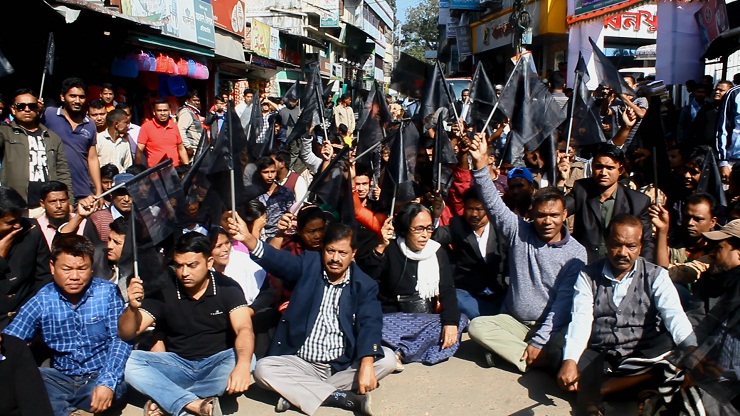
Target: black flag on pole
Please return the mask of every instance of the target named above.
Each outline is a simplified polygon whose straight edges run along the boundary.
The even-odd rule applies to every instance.
[[[358,132],[358,154],[362,154],[366,150],[375,145],[383,139],[384,135],[384,130],[392,118],[381,89],[375,81],[373,87],[369,92],[361,114],[357,123],[356,129]]]
[[[549,92],[547,87],[539,78],[532,62],[530,54],[524,54],[518,59],[525,59],[515,69],[511,83],[504,90],[499,98],[499,108],[509,118],[511,130],[507,138],[510,155],[521,155],[525,147],[530,150],[537,149],[544,140],[565,120],[566,112],[554,99]]]
[[[475,121],[482,121],[486,120],[492,111],[498,99],[493,86],[490,81],[480,61],[479,61],[475,71],[470,92],[470,98],[472,102],[469,114],[469,119]]]
[[[433,181],[434,189],[439,189],[443,197],[446,196],[452,179],[452,170],[450,166],[457,163],[457,158],[445,128],[445,121],[443,116],[446,112],[442,111],[438,116],[435,132],[433,158]]]
[[[49,75],[53,75],[54,64],[55,52],[55,43],[53,31],[49,33],[49,34],[44,66],[44,73]]]
[[[700,178],[697,185],[697,193],[708,193],[715,197],[718,203],[722,206],[727,207],[728,203],[722,182],[718,166],[712,148],[706,145],[706,155],[703,164]]]
[[[416,160],[419,147],[420,135],[414,123],[405,123],[394,132],[394,136],[390,145],[390,157],[385,172],[385,177],[383,181],[383,187],[381,191],[381,200],[389,207],[395,192],[397,201],[402,202],[410,201],[415,198],[417,193],[415,188],[414,175],[416,168]]]
[[[580,146],[584,146],[604,142],[606,141],[602,128],[600,118],[597,112],[598,110],[594,105],[594,100],[587,86],[590,78],[583,56],[579,53],[579,59],[576,68],[576,76],[578,80],[570,100],[571,100],[575,100],[574,107],[570,101],[566,107],[568,110],[568,119],[573,118],[573,122],[571,138],[573,144]],[[571,108],[573,108],[573,112],[571,114]],[[565,131],[567,135],[567,127]]]
[[[629,95],[636,96],[635,91],[631,89],[614,65],[595,43],[592,38],[589,37],[589,41],[593,49],[594,62],[599,80],[600,83],[609,87],[617,93],[620,94],[624,93]]]
[[[181,224],[178,218],[177,209],[184,206],[184,195],[179,178],[173,166],[169,164],[162,168],[154,171],[138,180],[131,181],[126,184],[126,189],[133,200],[136,213],[143,223],[141,241],[149,241],[155,245],[161,242],[175,231]]]

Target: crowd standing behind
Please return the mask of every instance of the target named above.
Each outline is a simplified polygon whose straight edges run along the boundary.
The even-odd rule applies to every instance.
[[[513,126],[499,113],[488,131],[481,133],[470,90],[463,90],[461,99],[423,119],[419,91],[401,101],[385,96],[392,119],[386,135],[418,134],[418,147],[410,149],[384,142],[362,160],[357,155],[359,115],[381,106],[356,107],[364,98],[359,90],[316,103],[325,125],[304,126],[301,103],[295,95],[277,99],[248,88],[235,108],[226,92],[210,98],[189,90],[174,109],[165,97],[155,99],[141,127],[131,122],[137,104],[115,99],[113,84],[102,84],[100,97],[88,97],[85,81],[72,77],[62,82],[57,107],[47,106],[32,89],[20,88],[7,98],[11,116],[0,127],[0,414],[73,416],[99,413],[125,404],[133,389],[147,398],[144,415],[221,415],[219,396],[244,393],[252,385],[277,392],[276,413],[295,408],[310,415],[323,405],[371,415],[371,392],[387,377],[414,361],[439,366],[458,350],[463,332],[483,347],[487,364],[522,373],[537,367],[547,370],[563,390],[575,392],[575,414],[604,415],[604,401],[618,398],[638,401],[640,414],[736,414],[740,409],[740,88],[729,81],[686,82],[691,98],[683,109],[641,93],[640,80],[626,75],[624,82],[639,93],[617,94],[604,85],[593,92],[593,111],[607,140],[590,146],[567,138],[564,123],[539,148],[528,148],[512,162],[506,152]],[[135,198],[155,198],[164,188],[125,185],[168,157],[181,180],[192,177],[193,163],[226,133],[232,113],[248,139],[247,148],[236,155],[236,212],[225,199],[219,204],[186,194],[185,207],[175,206],[177,229],[163,239],[142,244],[140,232],[152,238],[151,223],[168,214],[154,208],[134,210]],[[558,70],[548,78],[553,100],[564,109],[573,93]],[[657,167],[653,134],[650,116],[660,119],[668,165]],[[445,164],[445,184],[435,164],[445,136],[458,162]],[[409,177],[398,182],[398,164],[409,167]],[[321,193],[315,184],[344,183]],[[134,276],[134,251],[144,269]]]

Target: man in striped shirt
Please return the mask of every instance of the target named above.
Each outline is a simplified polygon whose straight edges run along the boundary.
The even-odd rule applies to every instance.
[[[379,301],[377,284],[353,263],[356,247],[353,230],[344,224],[330,224],[326,231],[321,252],[306,252],[298,257],[267,245],[252,237],[243,221],[239,217],[236,222],[230,220],[230,232],[234,238],[246,244],[255,260],[269,273],[278,278],[296,283],[290,303],[279,324],[267,357],[258,361],[254,376],[257,384],[281,394],[275,410],[282,413],[293,405],[310,416],[322,405],[342,408],[366,415],[371,415],[369,392],[378,387],[378,381],[395,370],[395,356],[391,350],[381,347],[382,314]]]

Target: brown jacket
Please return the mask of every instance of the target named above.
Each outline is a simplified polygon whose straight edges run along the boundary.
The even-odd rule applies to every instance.
[[[2,157],[2,164],[0,168],[0,184],[14,188],[25,200],[28,198],[29,168],[29,148],[28,137],[21,128],[13,121],[9,124],[0,125],[0,157]],[[65,183],[72,192],[72,182],[63,144],[60,137],[42,124],[38,124],[43,133],[47,160],[48,176],[49,180],[55,180]]]

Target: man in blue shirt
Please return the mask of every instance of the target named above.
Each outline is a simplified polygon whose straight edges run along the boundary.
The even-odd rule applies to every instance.
[[[84,108],[86,97],[86,85],[80,78],[69,78],[63,80],[60,97],[63,106],[46,108],[42,116],[42,122],[62,139],[69,168],[72,177],[73,191],[76,201],[95,192],[95,196],[101,193],[100,165],[96,148],[96,127],[94,122],[85,115]]]
[[[21,308],[14,321],[5,329],[5,333],[28,341],[40,334],[43,340],[54,352],[51,368],[40,368],[55,416],[67,416],[79,410],[97,413],[110,408],[113,402],[122,398],[126,387],[123,381],[124,367],[132,348],[117,337],[117,319],[125,307],[115,284],[104,279],[92,277],[92,262],[94,250],[91,242],[84,237],[73,234],[65,234],[57,237],[52,250],[50,266],[54,281],[45,286]]]

